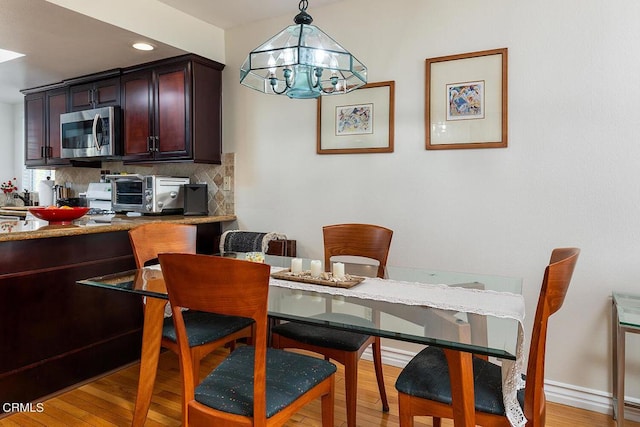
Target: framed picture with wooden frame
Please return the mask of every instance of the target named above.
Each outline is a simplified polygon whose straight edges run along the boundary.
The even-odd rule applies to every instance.
[[[494,148],[508,147],[508,48],[488,50],[426,59],[426,90],[425,102],[426,150],[451,149]]]
[[[395,99],[395,81],[385,81],[383,82],[369,83],[356,90],[343,95],[329,96],[319,96],[317,103],[317,154],[385,153],[394,151],[394,121]]]

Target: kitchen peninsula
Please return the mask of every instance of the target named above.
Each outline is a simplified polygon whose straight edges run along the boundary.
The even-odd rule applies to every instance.
[[[119,214],[109,223],[94,223],[87,215],[70,225],[50,225],[45,221],[0,220],[0,401],[25,403],[34,401],[61,390],[136,361],[140,356],[142,321],[142,303],[139,297],[75,285],[76,280],[136,268],[128,236],[128,230],[144,222],[165,221],[197,225],[197,250],[201,253],[216,253],[223,222],[235,221],[235,215],[209,216],[154,216],[128,217]]]

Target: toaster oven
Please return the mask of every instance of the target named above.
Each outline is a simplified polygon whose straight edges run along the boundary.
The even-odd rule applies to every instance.
[[[189,177],[179,177],[151,175],[127,174],[125,175],[109,175],[105,177],[111,181],[112,209],[116,212],[136,212],[144,214],[182,214],[184,210],[184,185],[189,183]]]

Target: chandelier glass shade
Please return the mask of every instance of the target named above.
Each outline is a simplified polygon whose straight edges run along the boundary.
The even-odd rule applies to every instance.
[[[240,83],[251,88],[267,94],[285,94],[291,98],[299,99],[314,98],[323,95],[343,94],[367,84],[367,68],[350,53],[328,35],[311,23],[313,19],[306,13],[307,1],[301,0],[299,6],[300,12],[294,19],[295,24],[287,27],[270,39],[250,52],[240,70]]]

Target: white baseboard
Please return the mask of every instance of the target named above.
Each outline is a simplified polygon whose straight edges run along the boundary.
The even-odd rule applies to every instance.
[[[549,380],[545,380],[545,394],[548,401],[591,411],[612,415],[613,411],[613,406],[612,393],[572,385]],[[632,407],[625,407],[625,419],[637,422],[640,422],[640,409]],[[626,397],[628,401],[637,405],[640,404],[640,400]]]
[[[613,407],[612,394],[610,393],[549,380],[545,380],[545,393],[547,401],[562,404],[569,406],[600,413],[612,415],[613,411]],[[386,346],[382,346],[382,363],[402,368],[414,357],[416,353]],[[628,406],[625,410],[625,418],[631,421],[640,422],[640,409]],[[373,360],[370,347],[363,353],[362,357],[367,360]],[[627,401],[640,406],[640,399],[636,399],[627,397]]]

